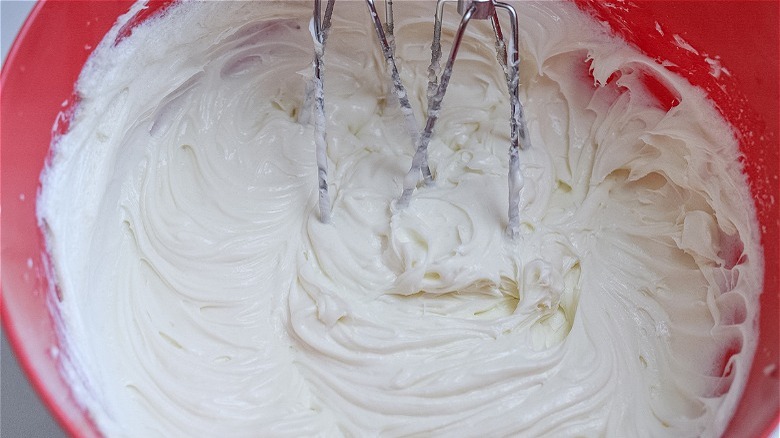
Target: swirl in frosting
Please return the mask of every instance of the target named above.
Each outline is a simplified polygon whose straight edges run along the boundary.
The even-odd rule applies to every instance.
[[[39,211],[62,297],[57,306],[64,352],[63,372],[102,432],[109,436],[719,436],[727,425],[740,396],[752,360],[763,265],[753,205],[741,168],[735,136],[701,91],[620,41],[568,2],[518,3],[521,35],[520,91],[533,145],[522,152],[522,234],[513,241],[505,236],[509,100],[487,23],[474,24],[466,35],[429,152],[436,185],[417,189],[407,209],[395,207],[413,151],[365,6],[337,2],[325,60],[325,93],[333,223],[319,222],[311,108],[304,100],[313,55],[310,4],[259,2],[182,2],[115,42],[120,28],[142,4],[120,20],[89,61],[76,86],[81,100],[68,133],[57,141],[39,199]],[[403,2],[396,6],[396,56],[417,120],[424,120],[434,3]],[[662,86],[676,98],[672,104],[659,100],[651,85]],[[445,51],[454,31],[453,10],[443,32]]]

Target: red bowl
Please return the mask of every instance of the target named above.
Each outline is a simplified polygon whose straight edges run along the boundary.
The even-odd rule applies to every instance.
[[[706,90],[724,116],[741,132],[740,145],[761,227],[766,269],[761,305],[759,344],[744,395],[725,435],[731,437],[766,437],[777,427],[780,416],[780,385],[777,368],[780,364],[780,304],[780,221],[777,209],[780,198],[780,166],[778,136],[778,14],[780,3],[773,1],[641,1],[638,5],[621,1],[575,0],[579,7],[593,15],[652,57],[673,61],[678,72]],[[58,370],[57,341],[50,309],[52,298],[46,271],[45,247],[35,216],[35,202],[39,187],[39,176],[47,158],[52,135],[67,130],[67,109],[74,105],[73,86],[86,59],[120,14],[126,13],[132,1],[58,1],[50,0],[37,3],[11,49],[0,78],[2,169],[1,191],[2,221],[2,322],[8,338],[33,386],[66,430],[73,436],[91,437],[100,435],[86,413],[81,410]],[[715,54],[732,75],[711,76],[705,53],[714,60]],[[149,8],[132,21],[140,22],[170,2],[151,2]],[[677,33],[700,52],[699,56],[678,46],[673,37]],[[664,35],[656,30],[659,23]]]

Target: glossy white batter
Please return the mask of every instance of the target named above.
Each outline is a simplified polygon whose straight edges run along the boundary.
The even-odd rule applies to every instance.
[[[516,4],[521,20],[521,93],[533,145],[522,153],[522,233],[515,242],[506,238],[508,98],[486,22],[470,31],[459,56],[429,154],[436,187],[418,187],[407,210],[394,207],[413,153],[363,2],[337,2],[325,59],[325,87],[333,219],[327,226],[319,222],[311,107],[304,107],[305,86],[312,74],[311,3],[201,2],[174,6],[166,16],[140,27],[118,45],[112,45],[124,17],[93,55],[77,85],[81,100],[69,133],[57,141],[38,204],[62,298],[58,304],[65,355],[64,372],[101,430],[108,436],[502,436],[718,436],[725,428],[743,388],[755,348],[755,324],[763,268],[755,218],[733,134],[698,90],[604,32],[572,5],[561,2]],[[434,3],[401,2],[395,7],[398,63],[418,119],[423,120]],[[681,102],[667,112],[643,87],[648,75],[664,83]],[[443,34],[446,51],[452,36],[452,25]]]

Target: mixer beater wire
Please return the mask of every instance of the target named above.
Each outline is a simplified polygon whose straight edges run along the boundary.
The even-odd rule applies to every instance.
[[[321,0],[314,0],[314,7],[312,31],[315,39],[315,59],[314,63],[315,77],[315,121],[314,125],[316,154],[317,158],[320,220],[324,223],[330,223],[331,209],[327,178],[326,134],[324,102],[323,61],[325,45],[331,24],[331,17],[335,0],[328,0],[324,18],[321,18]],[[405,120],[405,125],[413,146],[418,145],[419,133],[419,126],[416,120],[405,88],[403,84],[395,61],[393,44],[391,44],[393,27],[392,10],[392,1],[386,1],[387,27],[383,26],[376,9],[374,0],[365,0],[373,24],[393,83],[393,93],[398,100]],[[432,184],[433,180],[426,158],[419,167],[427,184]]]
[[[428,111],[426,124],[421,134],[394,58],[394,46],[392,0],[386,0],[386,24],[382,25],[373,0],[365,0],[393,83],[393,92],[399,101],[407,130],[415,149],[411,167],[403,182],[403,192],[397,204],[399,208],[407,207],[421,176],[426,185],[433,185],[433,179],[428,163],[428,147],[452,73],[454,63],[465,31],[471,19],[490,19],[493,27],[498,62],[504,71],[510,98],[510,136],[508,184],[509,200],[507,233],[511,238],[519,234],[520,191],[523,185],[523,178],[519,168],[519,149],[528,147],[527,128],[519,98],[519,38],[517,14],[513,7],[505,3],[492,0],[438,0],[435,17],[431,64],[428,69]],[[318,168],[320,220],[325,223],[330,222],[331,208],[328,190],[323,75],[323,57],[335,0],[328,0],[324,19],[321,18],[321,0],[315,0],[312,31],[315,39],[315,144]],[[446,65],[439,76],[441,53],[441,29],[445,2],[456,2],[461,18]],[[507,44],[502,32],[497,9],[507,11],[511,33]]]
[[[325,121],[323,74],[323,61],[324,51],[331,24],[331,19],[335,0],[328,0],[324,18],[321,22],[321,1],[316,0],[314,4],[313,29],[313,35],[315,39],[314,80],[315,85],[314,89],[315,107],[314,133],[317,165],[318,169],[318,183],[320,219],[323,223],[330,223],[331,209],[327,178],[327,155],[326,151],[327,145]]]
[[[427,122],[418,142],[418,146],[412,161],[412,165],[404,180],[404,189],[397,206],[402,208],[408,205],[412,194],[418,182],[422,164],[427,163],[428,147],[441,107],[442,101],[451,77],[454,63],[467,26],[471,19],[491,19],[496,40],[497,58],[505,73],[510,99],[510,136],[508,184],[509,192],[508,223],[507,232],[510,237],[516,237],[519,233],[520,191],[523,185],[523,178],[519,168],[519,149],[528,147],[527,129],[522,107],[519,100],[519,38],[517,14],[513,7],[505,3],[489,0],[457,0],[458,11],[462,17],[454,39],[447,63],[439,78],[441,51],[441,32],[444,4],[455,0],[438,0],[435,18],[431,65],[428,70],[429,79],[428,90],[428,113]],[[511,30],[508,47],[504,39],[496,9],[502,9],[508,13]]]

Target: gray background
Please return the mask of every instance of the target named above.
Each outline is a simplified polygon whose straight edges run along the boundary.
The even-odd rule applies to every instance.
[[[1,382],[0,393],[0,437],[5,438],[30,437],[63,437],[67,436],[40,401],[29,385],[17,362],[4,334],[2,340],[2,350],[0,356],[0,378]],[[19,29],[35,3],[33,0],[0,0],[0,44],[2,48],[2,61],[4,62],[7,54]],[[773,433],[773,438],[780,438],[778,430]]]

